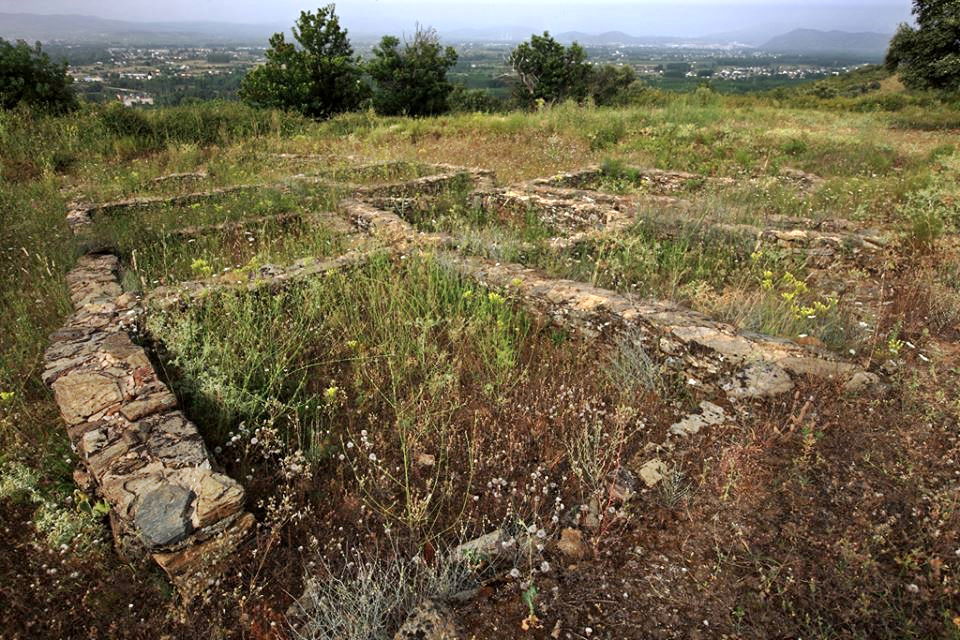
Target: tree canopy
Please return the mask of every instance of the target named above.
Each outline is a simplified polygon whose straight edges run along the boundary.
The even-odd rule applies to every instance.
[[[533,35],[529,41],[520,44],[512,52],[509,58],[509,63],[518,79],[514,94],[515,98],[523,105],[532,106],[541,101],[548,103],[560,102],[570,98],[581,102],[588,95],[591,73],[591,68],[586,59],[586,52],[577,42],[567,47],[556,41],[547,31],[541,36]]]
[[[440,44],[438,35],[434,30],[418,28],[414,38],[401,49],[399,38],[385,35],[373,51],[373,57],[366,67],[367,72],[376,83],[373,95],[373,105],[377,112],[387,115],[423,116],[440,114],[449,110],[449,97],[454,86],[447,79],[447,71],[457,63],[458,55],[452,47],[444,47]]]
[[[32,47],[22,40],[14,44],[0,38],[0,108],[11,109],[20,104],[25,104],[37,110],[49,113],[65,113],[78,107],[78,101],[72,86],[73,79],[67,74],[67,63],[54,63],[47,54],[42,51],[39,43]]]
[[[629,66],[618,66],[608,64],[591,68],[589,87],[591,96],[596,104],[602,106],[617,105],[625,99],[627,89],[638,80],[635,70]]]
[[[914,0],[913,9],[917,24],[916,28],[906,24],[901,25],[891,43],[886,60],[887,69],[899,72],[905,85],[914,89],[931,89],[949,91],[960,91],[960,2],[956,0]]]
[[[357,108],[365,96],[361,65],[335,12],[335,5],[331,4],[314,12],[302,12],[293,31],[297,45],[286,40],[283,33],[276,33],[270,38],[266,64],[253,70],[245,77],[240,89],[241,99],[255,106],[271,107],[298,111],[310,117],[323,118]]]

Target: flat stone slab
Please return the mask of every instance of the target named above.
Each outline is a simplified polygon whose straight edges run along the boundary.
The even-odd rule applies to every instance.
[[[162,484],[141,496],[135,509],[135,522],[144,541],[151,547],[160,547],[180,542],[193,530],[188,512],[194,497],[192,492],[180,486],[169,484]]]

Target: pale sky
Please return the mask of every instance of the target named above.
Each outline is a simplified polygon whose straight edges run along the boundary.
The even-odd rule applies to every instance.
[[[909,18],[910,0],[602,0],[598,3],[579,0],[482,0],[478,1],[342,0],[336,4],[343,23],[355,31],[409,30],[417,22],[445,30],[498,27],[527,27],[538,30],[596,32],[618,30],[637,35],[661,35],[694,36],[762,27],[810,28],[892,32],[898,23]],[[301,9],[313,9],[327,0],[0,0],[0,13],[81,14],[113,19],[143,21],[210,21],[244,23],[291,24]]]

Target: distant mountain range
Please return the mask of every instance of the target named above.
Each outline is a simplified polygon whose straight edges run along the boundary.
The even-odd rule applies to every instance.
[[[203,45],[232,44],[265,45],[270,34],[287,29],[284,25],[202,22],[139,23],[75,15],[0,14],[0,37],[15,40],[84,44],[169,45]],[[892,36],[883,34],[798,29],[763,42],[753,31],[709,35],[700,37],[635,36],[619,31],[600,33],[568,32],[557,34],[557,39],[563,42],[575,42],[588,46],[706,46],[746,47],[753,45],[759,50],[788,54],[843,54],[874,58],[882,57]],[[441,34],[448,42],[519,42],[539,31],[521,26],[504,26],[493,28],[449,30]],[[378,36],[351,32],[351,38],[359,43],[377,40]]]
[[[868,32],[854,33],[839,31],[821,31],[809,29],[798,29],[773,38],[761,46],[763,50],[777,53],[810,54],[839,53],[883,57],[888,48],[893,35]]]
[[[0,13],[0,37],[8,39],[22,39],[29,42],[38,41],[44,42],[59,41],[77,44],[196,44],[265,44],[268,37],[274,32],[286,28],[279,25],[252,25],[212,22],[197,22],[143,23],[104,19],[96,17],[77,15],[45,15]]]

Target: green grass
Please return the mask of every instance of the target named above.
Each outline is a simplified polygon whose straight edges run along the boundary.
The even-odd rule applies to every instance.
[[[454,276],[429,258],[407,260],[401,267],[385,258],[376,258],[364,267],[327,277],[270,297],[242,294],[224,294],[182,314],[152,317],[148,323],[152,333],[169,350],[179,392],[184,393],[212,442],[224,442],[229,432],[240,424],[282,423],[284,438],[294,448],[301,448],[321,457],[349,431],[350,415],[370,413],[384,419],[384,428],[393,428],[399,423],[412,422],[425,429],[449,429],[460,405],[465,384],[478,388],[493,399],[519,377],[519,353],[532,328],[531,320],[504,300]]]
[[[471,197],[472,183],[465,176],[464,179],[445,189],[436,196],[408,198],[396,203],[393,209],[398,215],[409,222],[420,231],[446,233],[459,237],[472,237],[478,235],[504,234],[517,243],[536,242],[560,235],[559,230],[545,222],[534,207],[518,206],[507,206],[495,209],[475,203]]]
[[[11,521],[37,523],[27,537],[47,533],[47,511],[75,520],[71,474],[76,464],[55,405],[39,377],[48,336],[72,310],[63,277],[83,249],[96,243],[119,250],[127,286],[143,289],[249,265],[340,253],[351,241],[307,222],[265,223],[240,232],[180,239],[170,233],[183,227],[331,208],[341,194],[305,186],[228,195],[186,207],[158,207],[100,216],[89,237],[76,239],[63,221],[68,200],[97,202],[144,194],[171,194],[236,184],[268,184],[298,172],[370,184],[416,177],[433,161],[495,169],[503,185],[613,160],[623,167],[656,167],[736,179],[733,186],[686,189],[685,223],[667,233],[644,224],[558,252],[546,245],[557,232],[530,209],[484,210],[470,202],[462,185],[433,198],[411,198],[399,211],[421,230],[452,233],[467,252],[525,264],[637,296],[675,300],[743,328],[786,337],[812,336],[864,363],[867,346],[901,360],[889,398],[850,397],[801,381],[796,402],[751,404],[734,426],[716,426],[670,451],[670,465],[696,488],[665,507],[642,493],[623,511],[624,537],[616,527],[585,535],[602,553],[578,563],[577,589],[557,578],[560,598],[603,597],[601,585],[618,576],[601,551],[629,555],[638,536],[655,542],[664,522],[691,541],[692,561],[716,568],[720,633],[743,634],[721,626],[729,602],[744,603],[744,633],[800,636],[811,619],[847,629],[941,630],[945,608],[909,594],[909,615],[875,598],[869,612],[820,606],[822,598],[849,605],[870,588],[896,588],[915,579],[934,603],[955,545],[945,537],[918,538],[888,523],[889,504],[912,523],[914,511],[930,517],[931,530],[953,531],[949,498],[934,507],[925,497],[949,487],[949,434],[956,417],[956,375],[948,350],[960,318],[955,247],[959,136],[951,127],[957,110],[947,102],[913,94],[881,99],[882,92],[825,99],[808,94],[723,97],[706,91],[680,96],[651,90],[630,106],[604,110],[566,104],[531,112],[407,119],[355,113],[320,122],[238,106],[207,105],[120,115],[89,107],[62,119],[0,113],[0,482],[19,476],[16,502],[0,500]],[[572,506],[603,498],[611,466],[647,460],[645,444],[662,442],[663,430],[700,398],[651,359],[639,343],[617,343],[615,355],[541,326],[514,304],[448,272],[437,258],[409,255],[403,258],[378,257],[364,266],[292,286],[279,294],[219,292],[186,311],[147,318],[161,362],[220,465],[245,484],[262,527],[255,560],[242,556],[225,589],[246,599],[216,601],[225,621],[215,634],[177,627],[170,635],[217,637],[265,628],[272,619],[268,591],[294,593],[314,539],[348,545],[398,534],[426,558],[432,545],[522,522],[558,535]],[[793,257],[703,232],[698,219],[761,224],[772,215],[846,219],[916,238],[924,252],[898,249],[894,269],[815,271]],[[778,606],[739,597],[754,571],[736,542],[717,548],[715,532],[747,523],[752,555],[773,557],[786,545],[812,559],[817,575],[783,572]],[[817,276],[900,289],[875,326],[860,328],[845,305],[814,286]],[[857,550],[877,545],[869,576],[851,582],[815,554],[839,540],[835,525]],[[789,166],[825,177],[822,188],[805,194],[777,177]],[[210,178],[191,184],[155,184],[161,174],[201,170]],[[77,581],[120,599],[116,590],[87,579],[113,569],[106,554],[99,573],[82,571]],[[625,170],[600,187],[629,194],[639,187]],[[866,509],[850,512],[847,487],[862,486]],[[358,173],[348,166],[379,160],[404,163]],[[790,526],[791,536],[765,541],[772,522]],[[132,589],[121,601],[162,603]],[[279,160],[274,153],[317,154],[321,159]],[[509,582],[496,588],[505,603],[519,594]],[[26,575],[10,592],[31,591],[35,576]],[[84,612],[84,591],[62,599]],[[893,496],[888,477],[916,493]],[[680,216],[674,209],[648,209],[642,216]],[[857,521],[874,514],[876,529]],[[914,577],[923,566],[938,575]]]
[[[331,190],[300,186],[286,192],[270,189],[260,189],[221,196],[186,205],[158,205],[104,212],[96,215],[91,229],[85,230],[82,243],[99,249],[108,248],[118,253],[138,286],[145,290],[154,286],[171,284],[181,280],[194,279],[252,264],[288,263],[305,256],[327,256],[342,253],[345,247],[342,235],[324,226],[323,221],[310,218],[312,213],[333,211],[337,198]],[[186,238],[175,232],[216,224],[242,221],[287,214],[300,214],[300,219],[267,220],[235,230],[203,232]]]

